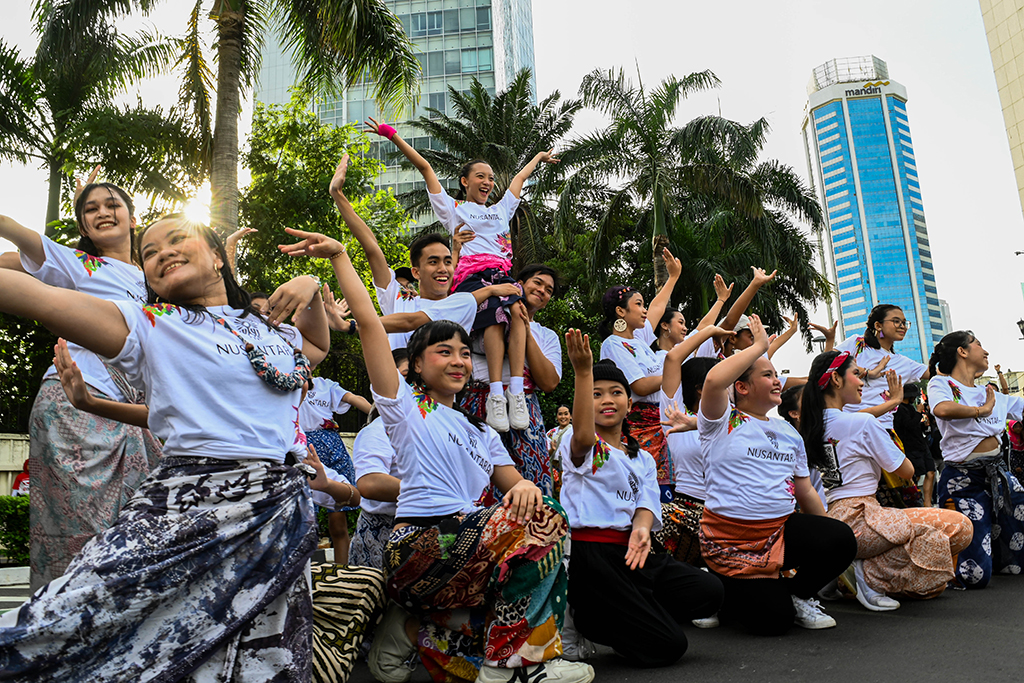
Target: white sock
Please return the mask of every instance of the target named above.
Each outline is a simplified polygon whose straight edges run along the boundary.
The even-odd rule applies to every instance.
[[[490,395],[504,396],[504,389],[503,384],[500,380],[496,382],[490,382]]]
[[[524,377],[511,377],[510,382],[509,389],[510,393],[515,394],[524,393]]]

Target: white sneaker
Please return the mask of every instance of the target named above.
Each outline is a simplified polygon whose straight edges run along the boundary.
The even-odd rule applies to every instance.
[[[709,617],[692,620],[693,625],[702,629],[708,629],[720,627],[720,622],[717,613]]]
[[[806,629],[815,630],[836,627],[836,621],[830,616],[823,612],[817,600],[813,599],[801,599],[794,595],[792,600],[796,613],[793,623]]]
[[[370,671],[374,678],[382,683],[405,683],[410,680],[416,667],[416,662],[413,657],[416,652],[416,645],[409,642],[405,627],[410,615],[396,603],[391,601],[383,618],[374,631],[373,643],[367,659]]]
[[[507,412],[507,405],[505,395],[488,394],[486,401],[486,423],[498,432],[509,432],[509,420]]]
[[[891,611],[900,608],[900,603],[884,594],[873,589],[867,584],[864,577],[863,564],[863,560],[855,560],[853,563],[856,579],[857,587],[857,599],[863,606],[872,611]]]
[[[591,666],[581,662],[572,662],[561,659],[553,659],[541,664],[519,668],[501,668],[482,666],[475,682],[479,683],[506,683],[514,681],[516,683],[572,683],[589,683],[595,679],[595,673]]]
[[[514,394],[506,389],[505,395],[508,407],[508,422],[511,429],[524,430],[529,427],[529,411],[524,392]]]
[[[596,654],[596,648],[592,642],[579,633],[574,624],[571,607],[566,610],[561,636],[563,652],[562,657],[569,661],[576,662],[583,661]]]

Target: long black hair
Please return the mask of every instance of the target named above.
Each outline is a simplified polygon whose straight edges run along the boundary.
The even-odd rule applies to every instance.
[[[466,199],[466,189],[460,180],[463,178],[468,178],[473,166],[477,164],[483,164],[490,165],[488,161],[478,158],[476,158],[469,161],[461,167],[459,175],[459,187],[456,194],[455,199],[461,201]]]
[[[822,469],[827,465],[824,446],[825,440],[825,425],[824,420],[825,396],[833,391],[829,383],[824,390],[819,385],[819,380],[841,352],[832,350],[818,355],[811,364],[807,382],[803,388],[799,430],[804,440],[809,465]],[[842,375],[856,359],[850,354],[835,371]]]
[[[90,193],[97,188],[107,189],[111,196],[117,195],[127,208],[130,218],[135,217],[135,206],[129,194],[123,189],[111,183],[91,183],[86,185],[75,201],[74,210],[80,237],[76,249],[96,257],[102,256],[90,237],[85,235],[83,230],[85,223],[83,215],[84,206]],[[130,251],[131,256],[137,263],[141,263],[136,250],[135,229],[129,229]]]
[[[666,309],[658,323],[654,327],[655,339],[651,344],[651,349],[655,351],[661,350],[659,344],[663,334],[667,334],[667,328],[663,330],[662,325],[670,325],[676,315],[682,316],[683,314],[678,310],[667,306]]]
[[[466,346],[470,345],[470,336],[463,327],[455,322],[447,320],[429,321],[415,330],[410,337],[406,348],[408,355],[409,367],[406,380],[409,385],[426,388],[422,376],[415,369],[415,360],[423,355],[425,351],[429,346],[449,340],[457,336]],[[459,404],[458,396],[452,407],[460,412],[480,431],[484,431],[484,421],[463,409]]]
[[[602,304],[603,318],[599,325],[599,333],[603,339],[612,334],[612,324],[617,318],[616,308],[621,307],[625,308],[630,298],[639,291],[631,287],[622,285],[618,285],[608,289],[602,297]]]
[[[895,304],[879,304],[872,309],[867,320],[865,332],[863,336],[866,345],[871,348],[876,349],[880,349],[880,342],[874,327],[875,323],[882,323],[890,311],[895,310],[903,310]]]
[[[970,330],[959,330],[945,335],[935,347],[929,361],[929,370],[932,375],[937,375],[936,370],[947,375],[952,372],[959,358],[957,350],[961,348],[967,348],[976,338]]]
[[[688,360],[682,364],[680,377],[683,401],[686,408],[695,414],[699,406],[699,395],[709,371],[720,362],[718,358],[696,357]]]
[[[803,390],[803,386],[797,386],[784,390],[781,395],[781,402],[777,409],[780,416],[795,428],[799,429],[799,421],[790,414],[794,411],[798,411],[800,406],[800,402],[799,398]]]

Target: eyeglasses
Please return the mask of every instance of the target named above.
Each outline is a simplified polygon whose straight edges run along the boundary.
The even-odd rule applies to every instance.
[[[898,319],[895,318],[891,319],[886,319],[887,322],[891,322],[894,326],[898,328],[909,329],[912,324],[910,320]]]

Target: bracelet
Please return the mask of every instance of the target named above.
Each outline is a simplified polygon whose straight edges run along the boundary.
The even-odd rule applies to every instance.
[[[345,483],[349,490],[349,494],[344,504],[342,505],[347,506],[350,504],[355,491],[354,487],[350,483],[345,482]]]
[[[341,256],[346,254],[346,250],[343,244],[341,249],[328,257],[328,260],[332,262]]]
[[[387,124],[378,124],[378,134],[384,137],[390,141],[394,136],[397,132],[395,128]]]
[[[976,413],[975,418],[976,420],[980,419],[980,407],[976,407]]]
[[[311,274],[307,274],[307,277],[310,277],[316,284],[318,288],[322,287],[322,283],[319,277],[315,275]]]
[[[358,329],[357,326],[357,322],[354,318],[348,321],[350,324],[349,329],[345,332],[350,335],[355,335]]]

